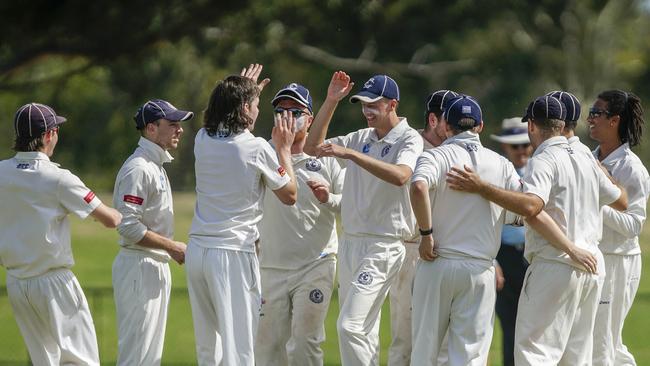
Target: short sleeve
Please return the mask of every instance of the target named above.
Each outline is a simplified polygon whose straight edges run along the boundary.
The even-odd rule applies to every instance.
[[[62,170],[62,174],[58,183],[58,194],[60,202],[68,211],[84,219],[98,207],[101,203],[100,199],[76,176],[67,170]]]
[[[620,188],[615,185],[600,168],[596,167],[595,169],[598,177],[599,189],[599,202],[600,206],[608,205],[614,202],[621,196],[621,192]]]
[[[285,169],[279,164],[275,150],[271,146],[270,144],[262,139],[260,139],[261,145],[258,151],[256,162],[256,167],[260,172],[265,185],[272,190],[276,190],[281,188],[290,182],[290,178]]]
[[[439,180],[441,172],[440,166],[434,155],[430,152],[426,151],[420,155],[416,163],[413,175],[412,174],[411,182],[422,181],[426,182],[429,189],[435,189]]]
[[[116,183],[114,190],[114,206],[122,215],[122,219],[117,229],[120,235],[132,243],[138,243],[145,235],[148,229],[142,222],[142,219],[149,195],[147,187],[151,184],[143,168],[133,167],[121,175]]]
[[[414,171],[416,166],[417,161],[423,150],[423,141],[421,136],[414,130],[409,130],[409,131],[403,145],[400,149],[397,155],[395,163],[397,165],[405,165],[411,168],[412,171]]]
[[[523,192],[534,194],[542,199],[545,205],[548,202],[551,190],[553,186],[553,167],[547,162],[541,159],[531,158],[528,163],[523,180]]]
[[[329,161],[330,169],[330,173],[331,177],[330,188],[331,193],[338,194],[342,193],[344,180],[345,176],[345,169],[341,167],[337,159],[333,158]]]

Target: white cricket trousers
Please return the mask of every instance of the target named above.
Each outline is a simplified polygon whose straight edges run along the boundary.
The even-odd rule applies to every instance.
[[[418,366],[438,365],[445,337],[448,339],[448,365],[453,366],[486,365],[493,332],[496,296],[495,270],[491,262],[477,259],[453,259],[438,257],[432,262],[420,260],[417,265],[413,291],[413,348],[411,358],[411,365]]]
[[[632,305],[639,286],[641,274],[641,255],[618,255],[604,254],[606,276],[596,316],[594,335],[593,366],[603,366],[636,365],[635,359],[623,343],[622,334],[625,319]]]
[[[145,252],[133,250],[122,249],[115,258],[112,268],[112,279],[118,329],[118,354],[117,365],[160,365],[162,357],[169,300],[171,288],[171,276],[168,264],[155,259]]]
[[[254,366],[254,344],[258,326],[261,301],[259,264],[255,253],[222,249],[206,248],[196,245],[190,239],[186,254],[186,269],[189,295],[194,326],[198,365],[215,366]]]
[[[261,268],[262,290],[262,309],[255,349],[256,366],[323,366],[323,354],[320,345],[325,339],[324,323],[328,310],[331,297],[336,269],[336,258],[334,254],[330,254],[296,270]]]
[[[337,323],[342,366],[373,365],[379,365],[379,320],[382,305],[387,296],[391,286],[395,281],[405,256],[405,248],[401,241],[383,237],[355,236],[344,234],[339,247],[339,315]]]
[[[574,366],[591,365],[594,323],[604,277],[604,267],[602,255],[598,250],[597,256],[598,266],[598,274],[590,274],[567,264],[535,258],[527,270],[519,301],[515,332],[515,348],[514,352],[515,364],[519,366],[528,365],[540,366],[547,365],[561,365]]]
[[[14,278],[7,274],[7,293],[19,328],[26,344],[32,363],[36,365],[99,365],[99,359],[97,341],[93,322],[85,296],[74,274],[69,269],[54,269],[42,275],[26,279],[20,279]]]
[[[411,338],[412,329],[411,302],[414,276],[416,267],[419,257],[419,243],[405,243],[405,259],[398,274],[397,278],[390,290],[389,297],[390,301],[391,337],[392,338],[389,350],[388,362],[388,366],[410,366],[412,345]]]

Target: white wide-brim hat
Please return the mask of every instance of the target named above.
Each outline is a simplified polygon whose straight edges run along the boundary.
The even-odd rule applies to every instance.
[[[528,134],[528,126],[526,122],[521,122],[521,117],[514,117],[512,118],[508,118],[503,120],[502,124],[502,128],[501,132],[497,135],[493,134],[489,136],[494,140],[506,144],[522,144],[531,143]]]

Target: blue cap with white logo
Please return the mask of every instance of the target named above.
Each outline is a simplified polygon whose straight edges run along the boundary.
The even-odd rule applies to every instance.
[[[522,121],[528,121],[528,119],[539,120],[556,119],[565,120],[567,111],[563,102],[553,96],[545,95],[537,98],[528,105],[527,109]]]
[[[360,101],[370,103],[377,101],[382,98],[393,99],[399,101],[399,89],[397,84],[393,79],[386,75],[375,75],[367,81],[359,92],[350,98],[350,102],[353,103]]]
[[[139,129],[145,128],[146,124],[154,122],[161,119],[165,119],[169,121],[176,122],[189,120],[193,118],[194,114],[193,112],[180,110],[168,102],[160,99],[154,99],[148,101],[138,109],[134,116],[134,120],[136,124],[136,128]]]
[[[279,91],[275,95],[271,102],[274,108],[280,100],[286,98],[291,99],[297,102],[307,108],[312,113],[312,97],[308,89],[302,85],[297,83],[292,83],[287,85]]]
[[[450,100],[445,108],[444,115],[447,122],[457,127],[460,119],[469,118],[475,121],[474,126],[479,126],[482,121],[482,112],[480,106],[476,100],[469,96],[465,95],[462,95]]]

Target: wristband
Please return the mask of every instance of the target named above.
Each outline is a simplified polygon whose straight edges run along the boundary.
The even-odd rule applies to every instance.
[[[420,235],[424,236],[429,235],[431,235],[433,233],[433,229],[431,228],[432,229],[425,230],[419,229]]]

